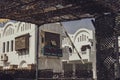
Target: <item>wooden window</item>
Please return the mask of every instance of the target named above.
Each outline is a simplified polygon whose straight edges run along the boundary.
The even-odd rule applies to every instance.
[[[15,38],[15,49],[16,51],[23,50],[27,50],[29,47],[29,34],[26,34]]]

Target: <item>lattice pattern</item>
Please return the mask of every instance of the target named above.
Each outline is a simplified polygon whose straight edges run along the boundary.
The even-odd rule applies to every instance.
[[[100,17],[96,18],[96,31],[97,47],[97,62],[98,76],[98,80],[115,80],[115,75],[114,64],[117,58],[116,55],[117,57],[117,53],[116,48],[119,48],[116,45],[116,39],[117,41],[116,35],[115,37],[116,31],[114,30],[115,24],[115,16],[113,15],[107,15]]]

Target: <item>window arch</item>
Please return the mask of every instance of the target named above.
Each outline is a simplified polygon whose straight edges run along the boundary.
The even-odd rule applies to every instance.
[[[78,43],[79,41],[79,36],[78,38]]]
[[[12,31],[14,31],[15,26],[14,23],[10,22],[9,22],[4,26],[3,31],[3,36],[8,36],[14,34]]]
[[[82,37],[80,35],[80,41],[82,41]]]
[[[87,37],[85,37],[90,35],[90,34],[89,30],[85,29],[80,29],[74,33],[74,41],[78,39],[77,38],[79,35],[79,40],[82,41],[87,41]]]
[[[82,33],[82,41],[84,41],[84,35]]]
[[[86,35],[84,35],[85,37],[85,42],[86,40]]]

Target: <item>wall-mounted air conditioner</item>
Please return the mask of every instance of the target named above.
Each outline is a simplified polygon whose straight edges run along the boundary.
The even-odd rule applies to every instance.
[[[6,54],[2,54],[1,57],[1,61],[8,61],[8,56]]]

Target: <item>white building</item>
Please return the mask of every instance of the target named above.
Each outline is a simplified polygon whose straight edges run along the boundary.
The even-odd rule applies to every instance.
[[[55,53],[53,56],[51,56],[54,52],[53,51],[51,52],[52,54],[48,55],[50,54],[46,54],[46,55],[45,57],[41,49],[43,49],[46,44],[44,43],[51,41],[52,39],[53,43],[53,44],[57,45],[60,49],[62,48],[61,44],[62,46],[62,34],[61,36],[62,32],[62,28],[60,24],[58,23],[54,23],[52,24],[48,24],[50,25],[46,24],[40,27],[40,31],[41,35],[40,36],[40,40],[44,40],[39,42],[41,43],[39,43],[41,48],[39,51],[40,51],[39,58],[39,69],[53,69],[53,72],[58,72],[56,73],[62,72],[62,58],[61,60],[62,55],[61,53],[58,58]],[[45,31],[46,32],[49,32],[47,33],[46,34],[45,36]],[[54,35],[56,36],[51,36]]]
[[[68,32],[68,34],[73,43],[75,47],[75,48],[72,46],[71,42],[68,37],[65,37],[62,42],[62,47],[64,48],[63,57],[63,66],[68,64],[70,64],[68,65],[73,64],[71,65],[74,73],[75,70],[80,70],[83,68],[79,69],[78,69],[77,65],[79,65],[80,68],[80,64],[83,64],[75,49],[76,48],[79,53],[81,56],[84,63],[84,64],[91,63],[91,68],[93,72],[93,78],[96,79],[96,52],[95,39],[95,35],[94,31],[83,28],[82,28],[78,30],[73,34],[69,34]]]
[[[61,72],[62,70],[62,66],[61,59],[62,55],[61,57],[49,55],[48,56],[43,54],[42,49],[44,46],[46,41],[44,40],[42,40],[42,35],[44,39],[45,33],[49,32],[50,33],[57,34],[59,35],[59,39],[58,37],[60,43],[59,44],[60,47],[58,48],[61,48],[61,28],[60,24],[55,23],[51,24],[47,24],[40,27],[39,30],[40,31],[39,36],[39,44],[37,44],[37,26],[34,24],[22,22],[9,22],[5,24],[3,28],[2,26],[0,29],[0,66],[4,69],[11,69],[15,68],[19,69],[24,68],[28,69],[35,68],[36,59],[37,45],[39,45],[39,57],[38,55],[39,61],[39,69],[51,69],[55,72]]]
[[[35,44],[36,39],[35,34],[36,36],[36,25],[28,23],[20,22],[12,23],[14,22],[9,22],[5,24],[4,27],[1,28],[1,30],[0,34],[1,32],[0,45],[1,43],[0,47],[1,47],[0,51],[1,55],[0,53],[1,57],[1,65],[2,65],[4,69],[9,69],[14,67],[15,69],[15,67],[18,68],[23,68],[27,67],[27,66],[35,63],[35,57],[36,49],[35,51],[36,42]],[[28,44],[26,44],[30,46],[28,47],[29,46],[25,47],[24,48],[24,44],[25,36],[26,36],[28,35]],[[20,37],[22,38],[21,39],[18,45],[17,45],[15,41],[17,40],[17,37]],[[22,49],[20,50],[21,49],[16,49],[17,47],[18,46]],[[24,36],[22,37],[21,36]]]

